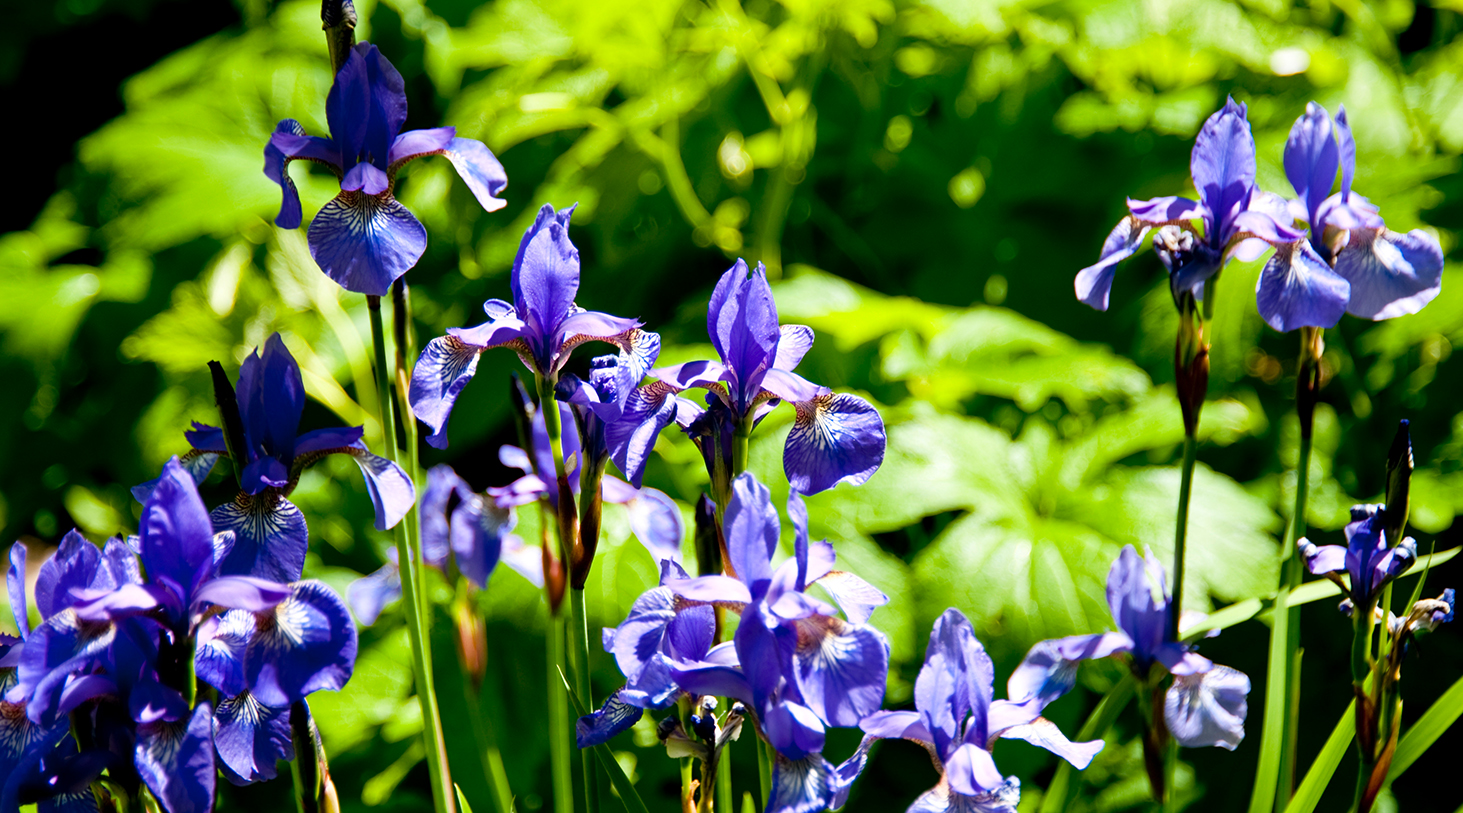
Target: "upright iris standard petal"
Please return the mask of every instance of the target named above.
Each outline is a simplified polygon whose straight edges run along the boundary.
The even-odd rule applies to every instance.
[[[830,393],[796,405],[796,420],[786,442],[784,452],[784,469],[791,487],[805,494],[815,494],[841,483],[860,485],[867,481],[882,464],[887,441],[883,421],[877,410],[863,398],[847,393]]]
[[[1277,246],[1274,254],[1264,267],[1258,280],[1256,290],[1259,312],[1269,325],[1277,331],[1286,332],[1302,327],[1333,328],[1346,311],[1352,295],[1352,286],[1316,253],[1310,242],[1302,240]]]
[[[14,542],[9,550],[9,567],[7,573],[7,596],[11,611],[21,638],[28,637],[31,630],[27,610],[26,588],[27,568],[27,550],[23,543]],[[63,545],[76,532],[72,531],[63,540]]]
[[[1293,124],[1284,151],[1284,167],[1287,178],[1304,204],[1313,230],[1322,226],[1317,216],[1322,204],[1330,194],[1340,163],[1340,157],[1329,113],[1315,102],[1308,102],[1305,113]]]
[[[1217,746],[1233,751],[1244,737],[1243,727],[1247,712],[1246,696],[1250,690],[1250,680],[1242,673],[1225,666],[1216,666],[1207,672],[1185,676],[1177,676],[1165,696],[1164,714],[1166,725],[1180,745],[1187,747]]]
[[[772,579],[771,557],[776,548],[780,532],[780,522],[770,498],[770,491],[749,473],[743,473],[733,481],[731,499],[725,509],[724,518],[725,534],[731,572],[756,594],[758,585]]]
[[[1201,200],[1219,228],[1219,233],[1209,238],[1216,245],[1227,243],[1230,236],[1224,226],[1248,207],[1254,185],[1256,168],[1254,143],[1247,117],[1247,106],[1230,98],[1224,108],[1207,120],[1198,135],[1191,156],[1191,174]]]
[[[776,307],[764,267],[760,264],[749,274],[745,261],[739,260],[720,279],[713,293],[708,310],[708,333],[722,360],[735,376],[736,391],[732,393],[732,406],[740,412],[746,412],[759,391],[766,372],[774,367],[780,336]]]
[[[246,678],[251,690],[260,702],[270,706],[285,707],[318,690],[340,690],[353,673],[357,645],[356,631],[345,604],[324,583],[310,580],[291,585],[291,594],[271,611],[256,614],[257,629],[249,644],[246,656]]]
[[[516,311],[536,336],[530,341],[536,361],[547,371],[550,364],[548,341],[572,311],[579,284],[580,267],[578,250],[569,239],[567,228],[574,207],[559,211],[545,203],[521,243],[512,279]]]
[[[212,720],[214,744],[223,773],[233,784],[242,785],[274,779],[277,775],[276,764],[278,760],[293,761],[295,753],[289,719],[290,709],[264,706],[247,690],[238,695],[221,699]]]
[[[217,531],[233,531],[235,538],[234,545],[218,567],[221,575],[252,576],[285,583],[297,580],[301,577],[308,547],[308,529],[301,510],[277,491],[269,490],[253,496],[242,492],[231,502],[222,504],[209,513]]]
[[[165,465],[157,485],[143,509],[140,525],[141,560],[151,580],[156,583],[169,583],[180,596],[189,596],[201,574],[212,569],[214,531],[207,510],[198,494],[192,478],[180,464],[176,456]]]
[[[109,544],[111,555],[104,555],[77,531],[73,530],[66,534],[52,556],[40,566],[35,583],[35,602],[43,620],[79,602],[74,591],[105,592],[139,580],[135,576],[135,563],[130,554],[119,560],[114,542]],[[21,557],[17,579],[11,582],[12,609],[19,608],[15,618],[23,636],[29,634],[29,625],[21,623],[25,613],[24,572],[24,547],[20,545]],[[15,567],[16,548],[12,546],[12,571]],[[133,562],[133,570],[127,569],[122,561]]]
[[[1351,292],[1347,310],[1355,316],[1378,320],[1416,313],[1440,293],[1444,254],[1435,238],[1419,229],[1403,234],[1386,229],[1352,229],[1347,245],[1336,254],[1336,273],[1350,282]]]

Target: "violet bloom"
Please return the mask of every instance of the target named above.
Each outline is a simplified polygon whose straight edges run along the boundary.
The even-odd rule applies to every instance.
[[[647,487],[637,488],[612,476],[604,475],[599,484],[602,501],[626,506],[632,532],[657,562],[666,559],[678,560],[685,528],[679,507],[670,497],[659,490]],[[504,465],[521,470],[524,475],[505,487],[490,487],[486,493],[502,508],[513,508],[543,499],[556,508],[560,497],[550,443],[541,410],[535,413],[532,423],[533,445],[532,455],[518,447],[505,445],[500,450],[499,459]],[[567,478],[571,489],[570,499],[577,498],[581,485],[580,469],[585,463],[578,433],[569,431],[562,436],[562,449],[565,460],[570,462]],[[574,419],[571,404],[556,401],[552,404],[560,410],[561,421],[567,425]]]
[[[910,813],[953,813],[973,810],[985,813],[1014,813],[1021,793],[1018,778],[1002,776],[990,753],[997,738],[1024,739],[1069,761],[1076,769],[1084,769],[1103,746],[1102,740],[1074,744],[1031,705],[993,699],[994,666],[965,616],[952,607],[936,621],[915,687],[916,711],[879,711],[859,723],[867,735],[859,750],[862,755],[876,739],[895,738],[914,740],[925,747],[942,770],[941,781],[907,808]]]
[[[1333,122],[1326,110],[1312,101],[1292,128],[1283,154],[1286,174],[1298,197],[1289,204],[1291,216],[1310,225],[1309,239],[1278,247],[1275,256],[1266,264],[1256,289],[1260,313],[1273,328],[1284,332],[1301,326],[1334,327],[1344,312],[1376,321],[1417,312],[1440,292],[1443,257],[1438,241],[1419,229],[1405,234],[1388,231],[1375,206],[1351,189],[1355,168],[1355,144],[1343,106]],[[1330,194],[1339,168],[1341,177],[1339,193]]]
[[[265,149],[264,174],[283,188],[283,202],[275,223],[286,230],[299,227],[302,215],[298,194],[286,168],[292,160],[309,160],[327,166],[340,178],[341,193],[318,212],[307,233],[311,253],[323,271],[347,290],[374,296],[386,295],[392,283],[416,264],[426,248],[426,229],[393,196],[396,174],[404,163],[423,156],[445,155],[486,211],[495,211],[507,204],[495,196],[506,187],[507,177],[500,163],[480,141],[455,137],[455,127],[399,132],[408,112],[402,77],[373,44],[357,43],[338,73],[327,98],[326,112],[332,138],[310,137],[295,119],[281,120]]]
[[[592,465],[599,469],[605,460],[612,459],[633,486],[639,487],[647,460],[662,429],[676,418],[676,399],[659,397],[667,388],[658,381],[642,387],[638,385],[659,356],[660,335],[637,329],[631,333],[626,348],[616,356],[603,356],[592,359],[588,382],[570,373],[563,376],[557,386],[557,398],[570,404],[580,436],[580,445]]]
[[[1171,605],[1162,567],[1150,552],[1140,558],[1133,546],[1125,546],[1109,573],[1107,588],[1108,603],[1119,631],[1080,635],[1043,641],[1034,646],[1008,681],[1008,693],[1014,702],[1037,711],[1074,688],[1079,661],[1123,654],[1139,681],[1148,681],[1153,664],[1159,664],[1176,679],[1166,694],[1165,719],[1169,730],[1182,746],[1195,747],[1214,745],[1233,750],[1242,739],[1250,681],[1242,672],[1216,665],[1192,651],[1189,646],[1172,638]]]
[[[515,507],[498,505],[495,500],[475,492],[447,465],[439,465],[430,470],[420,504],[422,557],[425,562],[447,574],[451,569],[449,562],[477,589],[484,589],[497,564],[502,561],[536,586],[543,587],[542,553],[537,546],[530,546],[512,532],[517,522]],[[373,624],[383,608],[400,597],[401,585],[398,564],[391,549],[388,554],[389,561],[378,570],[353,582],[347,590],[347,598],[358,621],[366,625]]]
[[[546,203],[525,235],[515,259],[511,277],[512,303],[494,299],[483,304],[489,322],[470,328],[450,328],[447,336],[432,339],[423,350],[413,370],[410,398],[413,413],[432,430],[426,441],[440,450],[448,446],[446,427],[456,398],[473,376],[482,351],[503,346],[514,350],[538,379],[554,384],[575,347],[590,340],[615,344],[632,358],[641,357],[648,347],[646,335],[638,335],[639,321],[581,309],[575,303],[580,277],[579,255],[567,232],[573,207],[557,211]],[[658,336],[653,344],[658,353]]]
[[[1203,284],[1233,258],[1256,259],[1268,245],[1289,246],[1302,237],[1302,233],[1276,221],[1277,214],[1285,220],[1283,201],[1258,189],[1255,182],[1255,149],[1244,105],[1229,99],[1225,107],[1208,118],[1198,136],[1191,155],[1191,175],[1200,200],[1169,196],[1143,201],[1128,200],[1129,215],[1119,222],[1104,243],[1099,262],[1080,271],[1075,280],[1076,298],[1098,310],[1106,310],[1116,265],[1136,252],[1150,229],[1161,227],[1153,245],[1170,273],[1171,288],[1176,298],[1186,293],[1202,300]],[[1195,220],[1202,222],[1202,231],[1194,227]]]
[[[663,392],[662,399],[692,387],[709,391],[708,403],[724,405],[731,431],[748,432],[782,401],[792,403],[797,414],[784,448],[784,469],[792,488],[804,494],[816,494],[842,482],[857,486],[867,481],[883,462],[886,440],[883,422],[876,409],[863,398],[816,385],[793,372],[813,343],[813,329],[800,325],[780,325],[772,292],[761,263],[750,273],[741,259],[719,279],[709,303],[707,329],[720,361],[695,361],[652,371],[652,375],[671,388]],[[689,427],[702,411],[684,400],[675,418],[684,427]],[[720,428],[711,450],[732,448],[726,428]],[[687,406],[696,413],[679,415]],[[712,459],[702,440],[703,453]]]
[[[821,756],[826,726],[853,727],[881,704],[888,666],[888,642],[881,633],[864,623],[874,608],[887,602],[887,597],[858,577],[833,570],[835,555],[827,541],[809,544],[805,511],[795,491],[788,507],[796,528],[796,555],[774,569],[771,562],[780,534],[780,524],[768,490],[748,472],[736,478],[724,519],[730,575],[664,579],[663,585],[644,593],[620,628],[605,631],[604,643],[630,681],[600,712],[580,719],[581,742],[600,742],[634,722],[641,708],[667,706],[681,693],[730,697],[743,702],[760,721],[760,731],[777,752],[768,811],[821,811],[833,802],[842,785],[839,771]],[[714,619],[710,606],[720,606],[742,614],[733,643],[712,647]],[[836,608],[804,592],[813,582],[823,585],[843,609],[847,620],[838,617]],[[664,576],[681,575],[674,569],[666,569]]]
[[[246,446],[240,481],[241,492],[234,501],[216,507],[210,516],[217,530],[234,532],[235,544],[219,567],[222,574],[254,576],[284,583],[300,579],[308,546],[308,531],[302,512],[287,499],[304,469],[330,454],[352,456],[365,477],[367,490],[375,506],[377,531],[394,527],[413,506],[416,497],[413,482],[394,462],[370,453],[362,439],[363,427],[344,427],[297,432],[304,406],[305,394],[299,366],[277,332],[266,341],[262,356],[257,349],[241,365],[236,393]],[[202,484],[219,458],[228,455],[223,429],[196,423],[185,435],[193,450],[180,459],[198,484]],[[132,489],[139,501],[145,500],[156,480]]]
[[[1333,545],[1317,546],[1304,538],[1297,540],[1298,551],[1312,575],[1325,575],[1339,582],[1339,573],[1348,575],[1350,583],[1346,587],[1352,608],[1370,608],[1386,585],[1407,571],[1416,560],[1416,542],[1408,536],[1394,546],[1385,536],[1385,507],[1379,504],[1352,506],[1351,521],[1344,529],[1347,540],[1346,546]]]

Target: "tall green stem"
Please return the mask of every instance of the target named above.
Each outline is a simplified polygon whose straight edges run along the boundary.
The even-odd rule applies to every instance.
[[[570,594],[571,653],[576,692],[587,709],[594,709],[589,666],[589,655],[585,590],[571,587]],[[596,767],[593,752],[587,748],[581,750],[581,766],[586,813],[595,813],[599,810]]]
[[[407,525],[415,521],[415,510],[395,526],[394,533],[399,565],[402,569],[402,602],[407,611],[407,624],[413,656],[414,676],[423,719],[423,733],[433,793],[434,809],[439,813],[454,813],[456,807],[441,728],[436,693],[426,652],[419,591],[419,558],[408,538]],[[395,424],[387,374],[388,369],[380,297],[367,296],[371,328],[378,395],[380,424],[382,428],[385,456],[393,461],[397,458]]]
[[[1172,609],[1170,621],[1173,640],[1179,640],[1179,620],[1182,605],[1184,585],[1186,541],[1190,499],[1192,488],[1193,473],[1196,462],[1197,438],[1190,432],[1185,438],[1179,498],[1176,522],[1172,601]]]
[[[733,437],[732,452],[732,468],[731,477],[735,478],[747,470],[750,436],[752,429],[752,421],[750,417],[738,424]]]
[[[553,728],[553,772],[555,787],[555,810],[559,813],[571,813],[574,809],[571,732],[567,694],[561,682],[567,677],[576,688],[576,692],[584,692],[588,677],[581,674],[587,664],[587,633],[582,616],[583,590],[571,589],[569,622],[551,606],[553,633],[554,668],[548,678],[558,692],[551,691],[550,702],[560,719]],[[552,454],[559,497],[556,508],[559,554],[565,570],[572,568],[577,538],[574,503],[567,476],[562,441],[562,419],[555,396],[555,381],[543,376],[536,376],[540,412],[543,416]],[[587,751],[581,764],[581,777],[587,787],[594,772]],[[569,664],[566,650],[575,652],[574,662]],[[593,701],[585,692],[581,699],[587,704]],[[574,641],[571,648],[565,635],[574,635]],[[564,669],[564,677],[553,673],[560,669]],[[586,803],[591,803],[586,792]]]
[[[548,722],[550,730],[551,766],[555,813],[574,813],[574,794],[572,772],[572,746],[570,734],[569,702],[563,679],[568,675],[565,648],[566,620],[562,614],[551,611],[548,620],[547,639],[548,703]]]
[[[393,341],[395,353],[395,385],[398,413],[407,443],[407,456],[404,461],[398,460],[418,491],[422,486],[419,467],[420,454],[418,433],[409,397],[410,377],[409,361],[414,355],[415,348],[412,338],[409,292],[402,278],[398,278],[393,285]],[[426,568],[417,568],[417,595],[423,597],[419,608],[423,633],[423,644],[427,663],[432,664],[431,649],[432,604],[427,599]],[[414,507],[406,522],[408,541],[413,550],[420,550],[419,520]]]

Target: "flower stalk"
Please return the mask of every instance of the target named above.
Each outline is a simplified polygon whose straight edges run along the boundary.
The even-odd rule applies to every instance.
[[[1175,527],[1173,609],[1169,620],[1171,637],[1177,639],[1183,594],[1188,516],[1197,448],[1197,426],[1207,390],[1209,367],[1209,345],[1204,333],[1204,317],[1194,296],[1189,292],[1180,292],[1174,297],[1180,313],[1180,323],[1175,346],[1175,374],[1185,433],[1179,500]],[[1207,292],[1203,308],[1204,313],[1212,313],[1213,292],[1211,287]]]
[[[395,526],[394,533],[399,565],[403,570],[401,582],[403,606],[406,610],[408,631],[413,654],[414,673],[423,720],[426,755],[433,789],[434,809],[439,813],[454,813],[456,807],[441,727],[436,694],[426,648],[421,599],[417,588],[421,585],[419,552],[413,548],[406,527],[416,519],[409,517]],[[398,458],[393,405],[386,376],[387,363],[380,297],[368,296],[367,300],[372,336],[374,362],[377,375],[378,406],[385,456],[393,461]]]

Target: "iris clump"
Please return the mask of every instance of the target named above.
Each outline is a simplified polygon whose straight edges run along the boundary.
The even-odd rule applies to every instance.
[[[404,163],[433,154],[447,157],[484,209],[493,212],[507,204],[496,196],[507,186],[507,176],[498,160],[480,141],[456,137],[454,126],[401,132],[407,113],[404,78],[373,44],[355,44],[336,76],[325,105],[331,138],[308,136],[296,119],[281,120],[265,149],[264,174],[282,187],[283,201],[275,225],[288,229],[298,228],[302,219],[300,198],[287,169],[292,160],[308,160],[325,166],[340,179],[340,193],[317,213],[308,230],[309,250],[322,270],[346,290],[374,296],[386,295],[392,283],[415,265],[426,249],[426,229],[393,195],[397,175]]]
[[[308,580],[286,584],[219,572],[236,538],[232,531],[215,529],[189,471],[174,457],[145,499],[138,537],[110,540],[101,550],[73,531],[39,570],[34,598],[43,621],[32,631],[26,618],[25,551],[18,543],[11,548],[7,590],[24,640],[7,644],[5,687],[4,741],[23,746],[10,755],[2,804],[37,803],[54,810],[97,809],[89,784],[108,769],[114,779],[134,775],[168,813],[211,810],[218,770],[237,785],[274,778],[276,760],[295,758],[288,720],[292,708],[318,689],[340,690],[353,674],[357,633],[342,600],[322,583]],[[218,703],[198,695],[194,675],[218,693]]]

